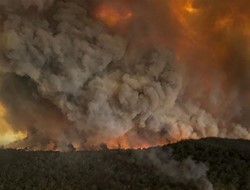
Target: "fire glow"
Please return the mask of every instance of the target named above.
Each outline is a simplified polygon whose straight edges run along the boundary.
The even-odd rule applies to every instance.
[[[8,130],[13,136],[4,138],[6,142],[16,141],[27,136],[17,131],[27,128],[28,134],[27,140],[22,145],[31,149],[58,150],[62,147],[73,147],[77,150],[92,148],[97,148],[103,143],[109,148],[145,148],[179,141],[184,139],[209,137],[209,136],[250,139],[250,133],[248,128],[250,121],[247,115],[250,105],[249,97],[250,75],[250,23],[249,2],[242,0],[237,1],[231,0],[212,1],[200,0],[108,0],[86,1],[86,5],[79,0],[65,1],[57,0],[56,5],[46,14],[38,15],[34,18],[38,24],[45,20],[47,24],[32,27],[34,21],[25,13],[16,12],[20,17],[20,24],[16,24],[15,19],[4,16],[12,13],[7,12],[2,18],[6,19],[0,51],[6,59],[6,64],[0,64],[3,69],[14,75],[5,81],[12,81],[14,89],[22,84],[28,92],[20,93],[30,107],[27,115],[24,109],[15,109],[19,106],[10,104],[8,108],[13,108],[11,113],[18,113],[12,121],[24,126],[10,126],[4,119],[11,116],[4,110],[4,106],[0,107],[2,128],[0,134],[5,134]],[[11,102],[8,98],[13,90],[2,98],[3,104]],[[35,98],[30,95],[34,90]],[[29,88],[29,79],[33,83]],[[46,17],[53,14],[53,19]],[[32,38],[29,33],[36,34]],[[40,9],[46,13],[46,9]],[[14,104],[20,104],[17,100]],[[22,118],[25,122],[21,123]]]
[[[124,25],[131,19],[133,15],[131,11],[128,8],[120,7],[110,4],[104,4],[100,6],[95,10],[95,14],[94,14],[97,19],[99,19],[104,22],[107,26],[111,27],[115,27],[119,26]]]
[[[0,145],[5,145],[12,142],[23,139],[28,135],[20,131],[17,132],[13,131],[12,127],[9,124],[6,120],[5,118],[6,116],[6,110],[3,104],[0,101]]]
[[[170,25],[169,30],[173,27],[177,27],[177,31],[182,31],[171,40],[167,40],[168,37],[158,33],[153,33],[153,38],[144,35],[143,41],[145,41],[154,39],[154,43],[164,44],[172,48],[173,48],[177,57],[186,59],[187,63],[192,70],[196,67],[198,67],[203,75],[201,78],[203,90],[208,93],[212,93],[214,87],[213,82],[214,72],[219,72],[222,79],[218,84],[219,88],[223,89],[224,96],[228,93],[229,83],[231,83],[231,76],[227,74],[243,70],[239,69],[235,69],[237,65],[249,68],[249,66],[243,65],[247,63],[235,63],[229,66],[227,60],[232,56],[229,48],[233,48],[235,38],[244,38],[247,44],[244,48],[250,49],[250,40],[249,36],[250,26],[249,22],[250,16],[246,10],[242,10],[241,3],[231,1],[229,2],[224,2],[223,6],[225,10],[218,12],[220,10],[216,10],[216,2],[207,2],[196,0],[174,0],[164,1],[158,0],[152,3],[151,9],[154,11],[148,11],[148,14],[163,10],[162,7],[166,6],[169,10],[166,9],[166,15],[171,14],[167,16],[171,18],[174,23],[179,23],[172,27],[167,18],[166,22],[166,28]],[[137,12],[130,12],[129,19],[119,19],[121,16],[111,16],[121,12],[114,5],[110,11],[106,8],[107,14],[96,18],[98,18],[111,28],[118,23],[124,22],[128,26],[127,30],[130,30],[129,25],[134,21],[132,15],[141,18],[143,19],[137,22],[145,22],[144,18],[136,8],[132,10]],[[131,145],[129,138],[125,135],[119,138],[110,140],[107,144],[111,147],[127,148],[140,147],[148,147],[153,144],[142,143],[138,145],[135,143]],[[120,1],[124,7],[128,7],[128,1]],[[165,13],[158,14],[162,16],[158,20],[164,20]],[[165,26],[163,25],[155,29],[156,30],[161,31]],[[146,24],[155,26],[153,22],[146,21]],[[107,18],[116,18],[114,22],[112,22]],[[213,108],[208,108],[213,114]],[[176,137],[176,139],[182,140],[182,137]],[[104,3],[101,7],[109,6]],[[131,5],[136,1],[130,1]],[[155,20],[156,22],[158,19],[151,17]],[[200,54],[204,57],[196,56]],[[244,98],[247,100],[248,95]],[[249,93],[249,88],[246,89]],[[227,71],[225,73],[225,67]]]

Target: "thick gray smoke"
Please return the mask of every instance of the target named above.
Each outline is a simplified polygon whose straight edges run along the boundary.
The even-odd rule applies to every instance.
[[[182,101],[181,96],[185,96],[183,85],[182,73],[176,65],[175,54],[166,47],[154,47],[138,49],[133,44],[133,40],[112,33],[99,22],[89,16],[90,6],[87,1],[77,0],[38,0],[25,0],[19,1],[1,0],[0,27],[0,65],[1,73],[0,88],[1,92],[0,99],[8,111],[8,120],[15,130],[28,131],[28,138],[11,146],[27,147],[33,149],[54,149],[65,150],[69,144],[83,148],[97,147],[101,143],[105,143],[110,139],[132,133],[134,138],[128,140],[131,147],[146,143],[153,145],[158,145],[160,136],[161,142],[174,142],[182,139],[214,136],[240,138],[249,138],[249,130],[236,123],[228,125],[221,119],[209,113],[197,103]]]

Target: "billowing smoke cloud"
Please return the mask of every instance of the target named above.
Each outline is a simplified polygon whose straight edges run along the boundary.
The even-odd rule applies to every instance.
[[[28,137],[24,140],[11,145],[15,147],[27,147],[33,149],[66,149],[73,146],[77,148],[95,148],[101,143],[106,143],[111,147],[141,147],[145,145],[156,145],[188,138],[198,138],[210,136],[215,136],[239,138],[249,138],[248,124],[249,102],[249,65],[245,54],[247,50],[247,44],[242,44],[241,31],[234,35],[230,33],[225,37],[221,31],[222,40],[211,28],[208,35],[201,37],[206,34],[203,30],[210,28],[213,20],[220,16],[215,14],[210,18],[208,13],[219,10],[214,4],[186,1],[197,7],[197,11],[204,8],[206,12],[197,18],[179,13],[180,1],[119,1],[115,3],[111,1],[56,0],[38,1],[33,0],[13,1],[2,0],[0,4],[1,8],[0,27],[1,31],[0,62],[1,73],[0,92],[0,100],[8,111],[7,119],[14,129],[18,131],[27,131]],[[127,16],[123,19],[117,16],[115,11],[116,7],[127,7],[131,14],[125,12]],[[112,13],[98,14],[98,7],[106,3],[114,9]],[[194,24],[195,34],[189,27],[190,22]],[[196,9],[191,7],[188,14]],[[198,45],[190,42],[197,40]],[[227,5],[226,1],[219,6]],[[184,20],[184,15],[190,20]],[[209,23],[204,26],[203,21]]]

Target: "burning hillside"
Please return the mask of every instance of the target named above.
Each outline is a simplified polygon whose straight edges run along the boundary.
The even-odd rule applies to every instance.
[[[250,141],[209,138],[198,140],[189,140],[165,146],[141,150],[103,150],[99,151],[61,152],[28,151],[14,150],[0,150],[0,189],[49,189],[72,189],[76,190],[81,189],[105,190],[113,189],[136,190],[146,189],[151,190],[158,190],[162,189],[173,190],[218,190],[225,189],[250,190],[249,184],[250,150],[249,145]]]
[[[103,142],[110,148],[140,148],[164,144],[190,138],[194,139],[211,136],[249,139],[250,88],[250,66],[249,62],[250,32],[248,1],[221,0],[220,2],[208,0],[96,0],[25,0],[17,2],[13,0],[1,0],[0,5],[0,102],[5,113],[1,115],[0,123],[5,130],[0,130],[0,138],[9,132],[17,141],[5,146],[38,150],[67,150],[70,146],[77,150],[98,148]]]

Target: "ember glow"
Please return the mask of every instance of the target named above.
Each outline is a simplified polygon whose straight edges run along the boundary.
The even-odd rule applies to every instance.
[[[108,4],[103,4],[97,7],[95,11],[94,16],[104,22],[107,26],[112,27],[116,27],[124,25],[130,20],[133,15],[131,11],[128,8],[120,6],[119,4],[115,4],[107,3]]]
[[[97,148],[104,143],[110,148],[142,148],[170,143],[190,138],[195,139],[211,136],[250,139],[250,103],[249,99],[250,89],[250,23],[249,2],[245,0],[210,0],[97,0],[93,1],[73,0],[60,0],[40,2],[32,1],[28,4],[24,2],[14,5],[11,1],[3,0],[0,4],[1,11],[1,22],[0,75],[0,99],[9,111],[6,115],[11,124],[8,128],[12,131],[27,131],[27,139],[12,144],[12,148],[18,146],[46,150],[64,150],[73,146],[76,150]],[[39,9],[39,14],[32,11],[31,7]],[[20,93],[16,93],[16,87]]]

